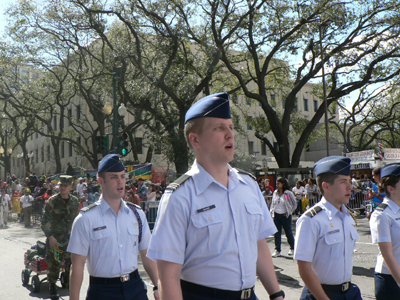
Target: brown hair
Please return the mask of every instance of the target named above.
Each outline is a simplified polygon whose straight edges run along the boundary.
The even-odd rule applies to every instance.
[[[184,133],[187,144],[191,150],[193,148],[190,141],[189,135],[192,133],[201,134],[203,130],[204,118],[202,117],[198,117],[200,118],[195,118],[188,121],[187,122],[185,125],[184,129]]]
[[[382,178],[379,183],[379,192],[381,193],[385,192],[386,195],[390,196],[390,192],[388,191],[387,187],[390,186],[394,187],[400,180],[400,177],[398,176],[387,176],[383,178]]]
[[[322,183],[325,182],[329,183],[330,184],[334,184],[335,179],[339,176],[338,174],[330,173],[323,173],[318,175],[316,181],[317,181],[317,185],[322,195],[324,195],[324,190],[322,187]]]

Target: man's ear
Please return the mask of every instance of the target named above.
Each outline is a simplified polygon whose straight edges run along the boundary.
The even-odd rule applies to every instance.
[[[198,134],[197,134],[193,132],[189,134],[189,140],[193,148],[198,148],[200,147],[198,138]]]
[[[324,189],[324,193],[325,192],[329,191],[330,187],[330,184],[329,183],[324,181],[323,183],[322,181],[322,188]]]

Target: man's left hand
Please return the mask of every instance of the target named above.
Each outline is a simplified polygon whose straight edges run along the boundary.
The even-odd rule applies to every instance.
[[[154,291],[154,297],[156,300],[160,300],[161,298],[160,297],[159,290],[155,290],[157,291]]]

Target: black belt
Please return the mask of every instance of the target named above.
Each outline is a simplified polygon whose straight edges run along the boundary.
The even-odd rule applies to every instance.
[[[345,292],[350,288],[351,282],[349,282],[351,281],[336,285],[332,285],[322,284],[322,289],[323,287],[324,291],[335,292]]]
[[[254,293],[254,286],[251,288],[237,291],[225,290],[214,288],[212,288],[182,280],[181,279],[181,284],[182,290],[193,293],[203,296],[213,298],[219,298],[230,299],[234,300],[249,299]]]
[[[109,278],[98,277],[90,276],[90,284],[100,284],[105,285],[110,284],[123,283],[128,281],[134,278],[138,278],[139,277],[139,273],[137,269],[136,270],[129,274],[123,275],[119,277]]]

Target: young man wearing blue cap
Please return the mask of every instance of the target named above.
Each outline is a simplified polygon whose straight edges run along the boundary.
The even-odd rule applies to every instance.
[[[317,176],[317,184],[323,196],[321,200],[298,219],[296,226],[296,231],[294,259],[297,260],[299,272],[305,284],[300,300],[345,300],[357,300],[362,299],[359,288],[350,282],[352,275],[352,258],[357,239],[359,239],[354,218],[345,206],[349,202],[352,191],[352,186],[350,174],[350,158],[337,156],[329,156],[315,163],[314,170]]]
[[[400,163],[385,165],[380,171],[381,179],[378,183],[380,192],[385,192],[385,196],[382,203],[376,209],[371,216],[370,225],[372,241],[374,244],[378,244],[379,248],[375,270],[374,278],[375,284],[375,296],[377,300],[398,299],[400,294],[400,289],[399,285],[400,281],[400,213]]]
[[[70,286],[70,300],[78,300],[83,277],[84,266],[86,261],[90,277],[90,283],[87,293],[87,300],[107,299],[114,300],[147,300],[147,289],[138,272],[138,264],[137,257],[139,251],[145,269],[154,284],[154,295],[156,300],[160,300],[157,288],[158,279],[156,264],[146,257],[147,250],[151,235],[145,215],[141,209],[133,204],[122,201],[125,191],[126,180],[125,175],[125,168],[117,154],[109,154],[103,158],[99,165],[98,172],[98,181],[103,190],[99,201],[83,209],[74,221],[71,238],[67,251],[72,253],[71,281]]]
[[[188,110],[185,120],[185,135],[189,146],[194,152],[196,159],[189,171],[179,179],[167,187],[160,204],[157,219],[147,255],[157,262],[160,280],[161,296],[162,300],[233,299],[257,299],[253,291],[257,274],[270,296],[270,299],[282,300],[284,296],[278,285],[270,252],[265,240],[266,237],[272,235],[276,230],[256,181],[248,175],[230,167],[228,163],[234,158],[234,134],[230,111],[228,94],[221,93],[206,97],[198,101]]]

